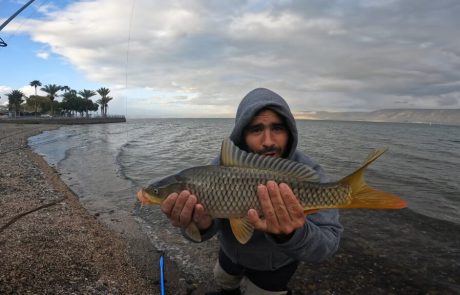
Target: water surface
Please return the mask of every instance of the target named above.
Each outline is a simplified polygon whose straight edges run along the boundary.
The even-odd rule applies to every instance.
[[[131,210],[135,201],[135,192],[152,180],[192,166],[207,164],[217,155],[222,139],[230,134],[234,119],[147,119],[143,120],[130,120],[125,124],[111,124],[67,126],[30,138],[29,143],[35,151],[41,154],[62,173],[63,180],[79,195],[84,205],[89,207],[101,201],[111,210]],[[460,136],[460,127],[439,125],[326,121],[298,121],[299,137],[299,149],[320,163],[332,179],[339,179],[357,168],[373,148],[385,146],[389,148],[388,152],[370,166],[367,175],[368,183],[376,187],[399,195],[406,199],[411,210],[435,218],[460,223]]]

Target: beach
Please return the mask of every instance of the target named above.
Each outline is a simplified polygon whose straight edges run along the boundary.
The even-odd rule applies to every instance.
[[[26,125],[0,124],[0,228],[0,259],[1,263],[0,280],[0,294],[22,294],[26,293],[43,294],[159,294],[157,265],[147,261],[158,261],[159,255],[130,223],[126,223],[128,239],[111,230],[84,209],[75,195],[60,179],[58,173],[44,161],[42,157],[32,152],[27,146],[27,138],[40,132],[59,127],[51,125]],[[22,213],[27,212],[49,204],[54,204],[21,217],[5,228],[6,224]],[[174,289],[181,294],[180,283]]]
[[[89,212],[82,207],[77,197],[59,177],[59,173],[42,158],[27,147],[27,138],[42,131],[60,127],[56,125],[28,125],[0,124],[0,227],[3,227],[20,214],[45,206],[41,209],[21,217],[0,232],[0,259],[2,266],[0,274],[0,294],[32,293],[39,294],[159,294],[159,281],[158,262],[160,253],[144,234],[131,216],[115,212]],[[341,217],[345,230],[339,251],[333,258],[318,264],[302,263],[290,284],[294,294],[460,294],[460,225],[428,217],[404,209],[398,211],[342,210]],[[210,278],[212,265],[196,269],[201,275],[192,276],[184,273],[166,256],[166,281],[169,294],[201,294],[216,287]],[[216,241],[214,240],[195,248],[197,257],[209,257],[209,251],[215,251]]]

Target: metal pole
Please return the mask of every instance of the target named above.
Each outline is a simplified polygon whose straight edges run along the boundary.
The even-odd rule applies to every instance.
[[[31,0],[25,4],[15,13],[4,22],[0,27],[0,31],[13,19],[20,13],[28,6],[33,2],[36,0]]]

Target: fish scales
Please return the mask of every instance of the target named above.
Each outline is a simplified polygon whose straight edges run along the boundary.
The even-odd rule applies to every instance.
[[[142,205],[147,204],[160,204],[173,193],[178,193],[184,190],[188,190],[197,196],[209,215],[219,218],[229,218],[234,237],[242,244],[246,244],[252,236],[254,228],[245,217],[249,208],[254,208],[262,216],[257,193],[257,185],[266,183],[269,179],[279,183],[283,182],[289,185],[300,202],[306,214],[316,209],[327,208],[358,208],[381,209],[400,209],[406,207],[406,202],[393,194],[377,190],[369,186],[364,180],[363,173],[368,166],[384,153],[387,149],[377,149],[369,155],[360,168],[336,182],[328,183],[319,183],[319,177],[313,169],[303,164],[284,159],[267,157],[242,151],[228,138],[223,141],[221,149],[220,166],[205,166],[190,168],[152,183],[138,192],[137,196]],[[196,224],[192,221],[185,230],[185,234],[193,240],[198,242],[202,241],[201,233]]]
[[[245,216],[250,208],[254,208],[260,213],[262,212],[257,195],[257,185],[264,184],[269,180],[273,180],[279,183],[283,182],[288,184],[299,199],[305,209],[312,208],[324,208],[336,205],[346,204],[350,202],[351,188],[337,183],[331,183],[323,184],[303,181],[294,177],[269,170],[262,170],[249,168],[217,166],[203,166],[186,169],[178,174],[183,180],[183,187],[199,197],[199,202],[203,204],[208,214],[218,218],[241,217]]]

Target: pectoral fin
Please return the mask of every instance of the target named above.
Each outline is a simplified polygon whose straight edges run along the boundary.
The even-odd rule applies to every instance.
[[[238,241],[242,244],[246,244],[252,236],[253,234],[254,229],[246,217],[242,218],[231,218],[230,221],[231,228],[233,233]]]
[[[201,234],[198,228],[195,223],[191,222],[189,225],[185,230],[185,232],[193,241],[200,242],[202,241]]]
[[[319,212],[319,209],[306,209],[305,211],[304,209],[304,214],[307,215],[313,214]]]

